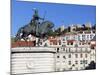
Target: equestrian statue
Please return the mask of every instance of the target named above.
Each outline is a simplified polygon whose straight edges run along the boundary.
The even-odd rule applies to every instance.
[[[44,18],[39,17],[38,10],[36,9],[35,8],[33,17],[30,22],[31,23],[29,23],[26,25],[20,28],[19,29],[16,35],[15,40],[16,41],[23,39],[26,41],[28,38],[28,37],[30,34],[36,37],[37,38],[38,38],[37,46],[38,45],[39,47],[40,39],[47,39],[48,37],[49,32],[51,31],[54,26],[53,22],[49,21],[45,21]]]

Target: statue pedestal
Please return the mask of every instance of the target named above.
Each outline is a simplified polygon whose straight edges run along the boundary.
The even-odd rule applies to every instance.
[[[12,48],[12,58],[11,56],[12,60],[11,58],[12,63],[11,61],[12,67],[12,74],[29,74],[33,73],[46,72],[54,72],[55,70],[55,52],[54,48],[42,47],[15,47],[17,48]]]

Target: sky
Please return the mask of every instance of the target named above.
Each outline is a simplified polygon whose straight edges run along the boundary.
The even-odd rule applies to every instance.
[[[48,20],[54,23],[55,27],[54,25],[54,28],[57,28],[63,25],[66,27],[72,24],[84,24],[88,22],[91,22],[92,25],[96,24],[96,8],[95,6],[83,5],[68,4],[64,4],[48,3],[33,2],[29,2],[25,1],[26,2],[20,1],[12,0],[11,11],[11,35],[16,35],[17,32],[19,28],[24,26],[29,23],[32,18],[32,17],[34,13],[33,9],[35,8],[38,9],[39,13],[39,16],[43,18],[45,14],[45,20]]]

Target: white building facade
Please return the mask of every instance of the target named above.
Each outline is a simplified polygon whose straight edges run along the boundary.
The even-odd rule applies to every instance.
[[[92,40],[96,35],[92,32],[86,33],[88,32],[84,32],[82,33],[68,33],[60,36],[54,37],[49,37],[46,41],[42,39],[40,40],[41,44],[39,45],[42,47],[24,47],[26,48],[16,47],[12,48],[12,52],[15,52],[13,53],[12,54],[12,74],[29,73],[47,72],[63,71],[76,70],[83,70],[89,65],[91,61],[94,61],[96,64],[96,40]],[[37,38],[32,39],[35,40],[37,40]],[[20,52],[21,50],[22,52],[22,53]]]
[[[96,48],[91,48],[91,41],[95,35],[95,33],[93,33],[92,31],[88,33],[86,32],[75,34],[77,33],[73,34],[66,34],[59,37],[57,37],[49,39],[51,41],[47,42],[51,45],[48,46],[55,48],[56,50],[56,59],[55,57],[56,61],[56,71],[60,71],[75,70],[82,70],[86,68],[90,63],[92,61],[96,62]],[[96,43],[95,44],[96,46]]]

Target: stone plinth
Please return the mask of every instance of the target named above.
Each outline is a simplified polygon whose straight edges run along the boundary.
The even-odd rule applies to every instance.
[[[15,47],[17,48],[12,48],[12,55],[11,59],[12,57],[11,61],[12,67],[11,65],[12,74],[27,74],[32,73],[47,72],[54,72],[55,70],[55,52],[54,48],[42,47]]]

